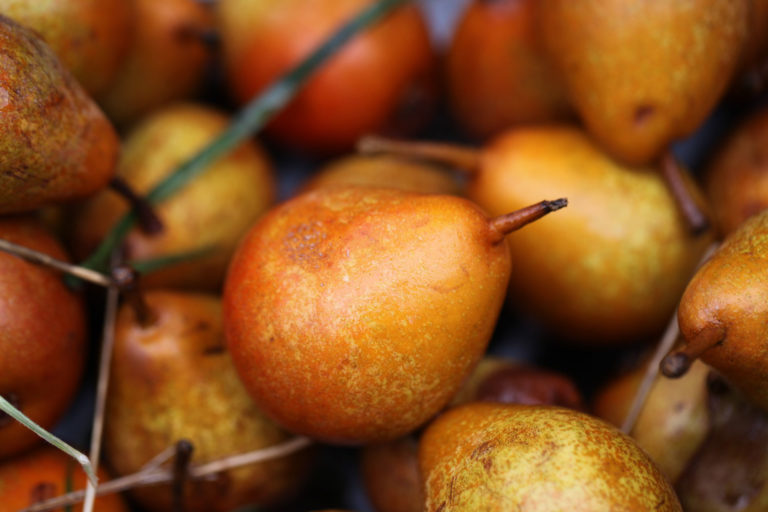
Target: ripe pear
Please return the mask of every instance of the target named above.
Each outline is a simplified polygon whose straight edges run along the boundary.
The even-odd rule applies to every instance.
[[[195,0],[135,0],[137,26],[128,54],[115,79],[108,89],[96,97],[110,119],[119,125],[124,126],[139,120],[163,105],[192,97],[202,85],[204,74],[213,54],[202,37],[213,28],[212,15],[204,5]]]
[[[739,63],[744,45],[750,33],[749,20],[751,2],[747,0],[729,0],[670,2],[636,2],[632,0],[545,0],[538,3],[539,22],[544,44],[565,85],[569,97],[589,131],[610,154],[630,164],[647,164],[656,160],[671,143],[692,133],[704,121],[726,89]]]
[[[462,195],[462,188],[456,178],[442,169],[426,163],[388,155],[371,156],[361,155],[351,155],[333,161],[322,167],[301,189],[305,191],[329,185],[355,185],[371,187],[391,187],[414,192],[425,193]]]
[[[21,510],[36,503],[65,494],[72,491],[83,490],[86,486],[86,475],[75,461],[62,452],[51,447],[43,447],[0,463],[0,510],[10,512]],[[128,508],[123,501],[119,494],[109,494],[95,498],[94,509],[100,512],[128,512]],[[100,484],[106,483],[109,479],[105,470],[100,466],[98,474]],[[75,505],[69,509],[75,512],[82,512],[83,505]],[[61,508],[55,510],[65,510]]]
[[[436,77],[436,58],[430,42],[428,29],[419,9],[416,5],[404,5],[347,44],[303,86],[302,91],[267,127],[266,134],[283,144],[292,148],[323,155],[343,152],[352,148],[359,137],[368,133],[412,133],[425,125],[434,109],[437,94]],[[285,0],[276,3],[270,0],[220,0],[216,5],[221,36],[225,72],[233,96],[239,104],[244,104],[297,64],[337,28],[371,3],[367,0]]]
[[[765,149],[768,144],[768,109],[762,108],[734,130],[726,140],[707,167],[703,179],[705,192],[709,198],[716,224],[722,236],[728,235],[749,217],[768,207],[768,150]]]
[[[446,80],[451,109],[460,125],[474,137],[484,140],[512,126],[562,120],[573,116],[564,88],[541,47],[534,18],[537,0],[499,0],[495,1],[473,0],[466,9],[457,27],[446,58]]]
[[[426,512],[502,510],[550,511],[557,510],[590,511],[604,510],[661,511],[682,511],[672,487],[652,461],[634,441],[606,423],[580,412],[558,407],[479,403],[472,403],[452,409],[436,419],[424,432],[419,449],[419,460],[426,496]]]
[[[51,48],[65,66],[91,96],[98,95],[111,85],[122,65],[134,36],[135,21],[133,0],[0,0],[0,13],[35,31]]]
[[[267,414],[289,430],[330,442],[351,443],[383,441],[400,437],[424,423],[450,400],[482,355],[491,336],[504,297],[511,266],[504,234],[563,205],[565,201],[543,202],[519,212],[489,220],[473,202],[452,196],[415,194],[398,190],[355,187],[332,187],[305,193],[273,209],[247,233],[230,265],[224,292],[224,325],[233,360],[247,389]]]
[[[127,257],[134,260],[151,259],[189,251],[206,250],[204,254],[147,275],[142,282],[149,287],[178,287],[217,291],[223,280],[227,265],[239,239],[250,226],[271,204],[275,196],[275,184],[271,163],[257,142],[249,139],[231,153],[215,162],[203,173],[156,207],[156,212],[165,226],[161,234],[146,234],[136,227],[128,234],[125,243]],[[125,141],[117,174],[139,193],[147,192],[226,128],[229,117],[214,109],[196,104],[176,104],[158,111],[135,128]],[[128,209],[127,202],[108,189],[94,197],[80,208],[74,221],[73,244],[77,255],[84,258],[93,250],[112,226]]]
[[[0,394],[33,420],[45,428],[51,428],[67,409],[75,395],[83,372],[86,350],[86,328],[85,309],[80,297],[65,286],[59,273],[0,251],[0,365]],[[44,253],[61,260],[69,259],[62,247],[40,224],[30,217],[8,216],[0,218],[0,238]],[[41,441],[37,435],[3,413],[0,413],[0,458],[21,452]]]
[[[0,214],[31,210],[50,203],[84,197],[104,187],[113,174],[119,147],[119,142],[113,128],[96,105],[45,44],[29,30],[0,14],[0,44],[3,60],[0,76],[0,109],[2,113],[0,135]]]
[[[194,447],[192,463],[199,464],[279,444],[290,436],[266,418],[251,401],[238,378],[224,343],[221,321],[221,302],[216,296],[164,291],[146,292],[145,300],[150,316],[149,321],[142,321],[130,305],[125,305],[119,310],[115,331],[115,343],[105,421],[105,454],[119,476],[134,473],[158,454],[182,439],[189,439]],[[185,503],[188,511],[223,512],[251,503],[265,505],[295,491],[305,464],[305,452],[291,455],[226,471],[210,481],[196,481],[186,486]],[[149,510],[160,511],[172,510],[172,493],[169,485],[135,489],[132,495]]]
[[[678,322],[686,345],[669,354],[662,363],[662,371],[669,377],[681,376],[697,356],[715,369],[730,383],[750,400],[764,409],[768,409],[768,355],[762,346],[768,337],[768,211],[765,210],[749,219],[729,235],[707,263],[702,266],[691,280],[681,298],[678,310]]]
[[[630,434],[654,461],[671,482],[675,482],[702,444],[710,429],[710,422],[707,403],[707,376],[710,370],[704,363],[697,362],[683,378],[676,380],[657,378],[648,394],[642,410]],[[597,394],[594,400],[594,414],[618,427],[622,426],[645,374],[646,365],[642,365],[636,369],[608,382]]]

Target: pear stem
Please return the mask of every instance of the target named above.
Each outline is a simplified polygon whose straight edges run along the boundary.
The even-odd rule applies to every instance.
[[[172,484],[173,512],[184,512],[186,509],[185,504],[184,491],[189,478],[189,467],[194,449],[193,443],[186,439],[180,439],[175,446],[175,456],[173,466],[173,479]]]
[[[548,214],[567,206],[568,202],[566,198],[563,198],[551,201],[546,200],[500,216],[490,219],[489,223],[490,235],[490,239],[492,244],[500,243],[508,234],[519,229],[528,224]]]
[[[217,137],[193,157],[182,164],[148,193],[146,199],[153,204],[157,204],[175,193],[220,158],[227,154],[243,141],[258,131],[292,100],[311,76],[349,41],[361,31],[409,0],[376,0],[343,25],[319,46],[306,58],[276,81],[261,94],[255,97],[236,115],[230,125]],[[135,212],[129,212],[120,219],[104,237],[99,247],[81,265],[94,269],[104,268],[111,252],[124,238],[132,227],[136,219]]]
[[[155,323],[156,316],[146,302],[144,293],[140,283],[140,274],[132,267],[126,264],[114,265],[112,272],[113,278],[118,285],[119,290],[123,292],[134,311],[138,324],[145,328]]]
[[[111,286],[113,283],[109,277],[101,273],[82,266],[74,265],[54,258],[46,254],[14,243],[0,238],[0,250],[9,253],[33,263],[43,265],[55,269],[83,280],[100,286],[107,287]]]
[[[684,375],[696,359],[700,357],[703,353],[724,341],[726,336],[723,326],[715,324],[707,327],[701,330],[692,341],[682,348],[672,351],[664,357],[660,365],[661,373],[668,378],[678,378]]]
[[[175,30],[175,36],[182,42],[190,42],[197,41],[210,50],[216,50],[220,45],[220,34],[218,30],[212,28],[196,26],[192,24],[186,23],[178,26]]]
[[[667,151],[662,158],[661,165],[662,174],[670,191],[687,223],[692,234],[698,235],[706,231],[710,226],[709,220],[694,199],[683,176],[682,170],[677,160],[671,152]]]
[[[164,227],[162,222],[148,201],[142,197],[125,181],[121,178],[116,176],[110,180],[109,185],[111,189],[125,199],[135,213],[141,230],[146,234],[152,236],[163,232]]]
[[[302,436],[297,436],[283,443],[246,453],[231,456],[199,466],[192,465],[189,469],[189,477],[194,480],[201,479],[227,470],[278,458],[286,456],[303,449],[312,444],[312,440]],[[173,478],[173,472],[167,468],[157,467],[156,458],[138,472],[105,483],[95,488],[98,496],[129,490],[134,488],[172,482]],[[81,490],[68,493],[27,507],[19,512],[43,512],[79,503],[83,501],[86,492]],[[161,455],[166,458],[167,449]]]
[[[481,166],[481,151],[470,147],[451,144],[419,141],[417,142],[391,139],[373,135],[369,135],[360,139],[357,144],[357,151],[363,155],[386,154],[413,159],[423,160],[448,166],[471,175],[477,174]]]

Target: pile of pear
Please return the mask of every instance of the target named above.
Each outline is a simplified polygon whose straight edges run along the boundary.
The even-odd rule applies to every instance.
[[[709,5],[501,0],[470,2],[448,49],[442,74],[424,21],[415,6],[405,7],[325,67],[267,129],[268,147],[250,138],[155,208],[157,226],[135,225],[121,246],[121,258],[136,265],[166,258],[170,264],[144,274],[118,312],[104,438],[105,463],[116,476],[132,474],[182,438],[192,441],[195,465],[271,446],[300,435],[323,444],[365,446],[361,470],[376,510],[681,510],[758,510],[766,500],[768,378],[766,372],[768,273],[768,158],[765,114],[758,113],[726,140],[698,181],[668,155],[672,144],[697,131],[726,93],[756,82],[768,47],[766,2],[718,0]],[[220,106],[192,100],[214,55],[220,58],[230,96],[244,104],[364,2],[326,2],[317,12],[303,4],[222,0],[214,11],[190,1],[0,2],[0,237],[64,260],[87,259],[132,205],[113,191],[126,186],[142,197],[224,130],[233,117]],[[68,289],[59,274],[3,253],[0,259],[0,394],[45,428],[53,428],[74,399],[96,337],[101,296]],[[180,497],[168,485],[134,490],[131,498],[146,510],[168,510],[182,501],[187,510],[227,512],[246,504],[281,507],[301,500],[307,475],[321,475],[309,449],[188,484]],[[73,469],[59,463],[53,477],[32,434],[0,414],[0,489],[17,489],[1,502],[25,506],[61,492]],[[649,347],[676,314],[683,338],[662,363],[663,373],[681,380],[658,379],[629,437],[620,432],[643,371],[612,381],[607,368],[595,376],[564,359],[627,358]],[[361,156],[349,153],[361,135],[410,135],[425,125],[434,109],[442,79],[456,127],[481,145],[476,148],[363,138]],[[490,351],[519,351],[497,326],[525,320],[529,359],[550,357],[575,377],[482,359]],[[295,150],[312,170],[290,198],[272,160],[275,153],[292,158]],[[701,267],[706,248],[720,238],[723,243]],[[692,227],[689,210],[698,210],[706,224]],[[41,469],[38,476],[19,476],[28,465]],[[218,55],[209,37],[220,30]],[[61,202],[65,210],[39,212]]]

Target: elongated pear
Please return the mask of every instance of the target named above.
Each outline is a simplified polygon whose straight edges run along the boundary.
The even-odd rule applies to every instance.
[[[0,69],[0,183],[0,214],[31,210],[49,203],[85,197],[105,186],[114,173],[120,143],[112,126],[96,105],[45,44],[29,30],[0,14],[0,57],[3,63]]]
[[[488,343],[504,298],[511,267],[505,234],[536,218],[565,205],[565,201],[545,201],[505,216],[489,219],[473,202],[452,196],[415,194],[393,189],[337,187],[314,190],[282,204],[261,219],[245,237],[231,262],[224,292],[224,322],[229,348],[244,385],[263,410],[287,429],[327,441],[345,443],[383,441],[400,437],[427,421],[448,402],[481,357]]]

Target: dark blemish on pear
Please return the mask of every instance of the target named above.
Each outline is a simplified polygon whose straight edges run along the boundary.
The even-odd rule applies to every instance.
[[[635,127],[639,128],[646,124],[654,115],[656,110],[654,106],[650,105],[640,105],[635,109],[633,118]]]
[[[29,505],[33,505],[47,500],[57,496],[57,489],[55,484],[50,482],[40,482],[31,489]]]

